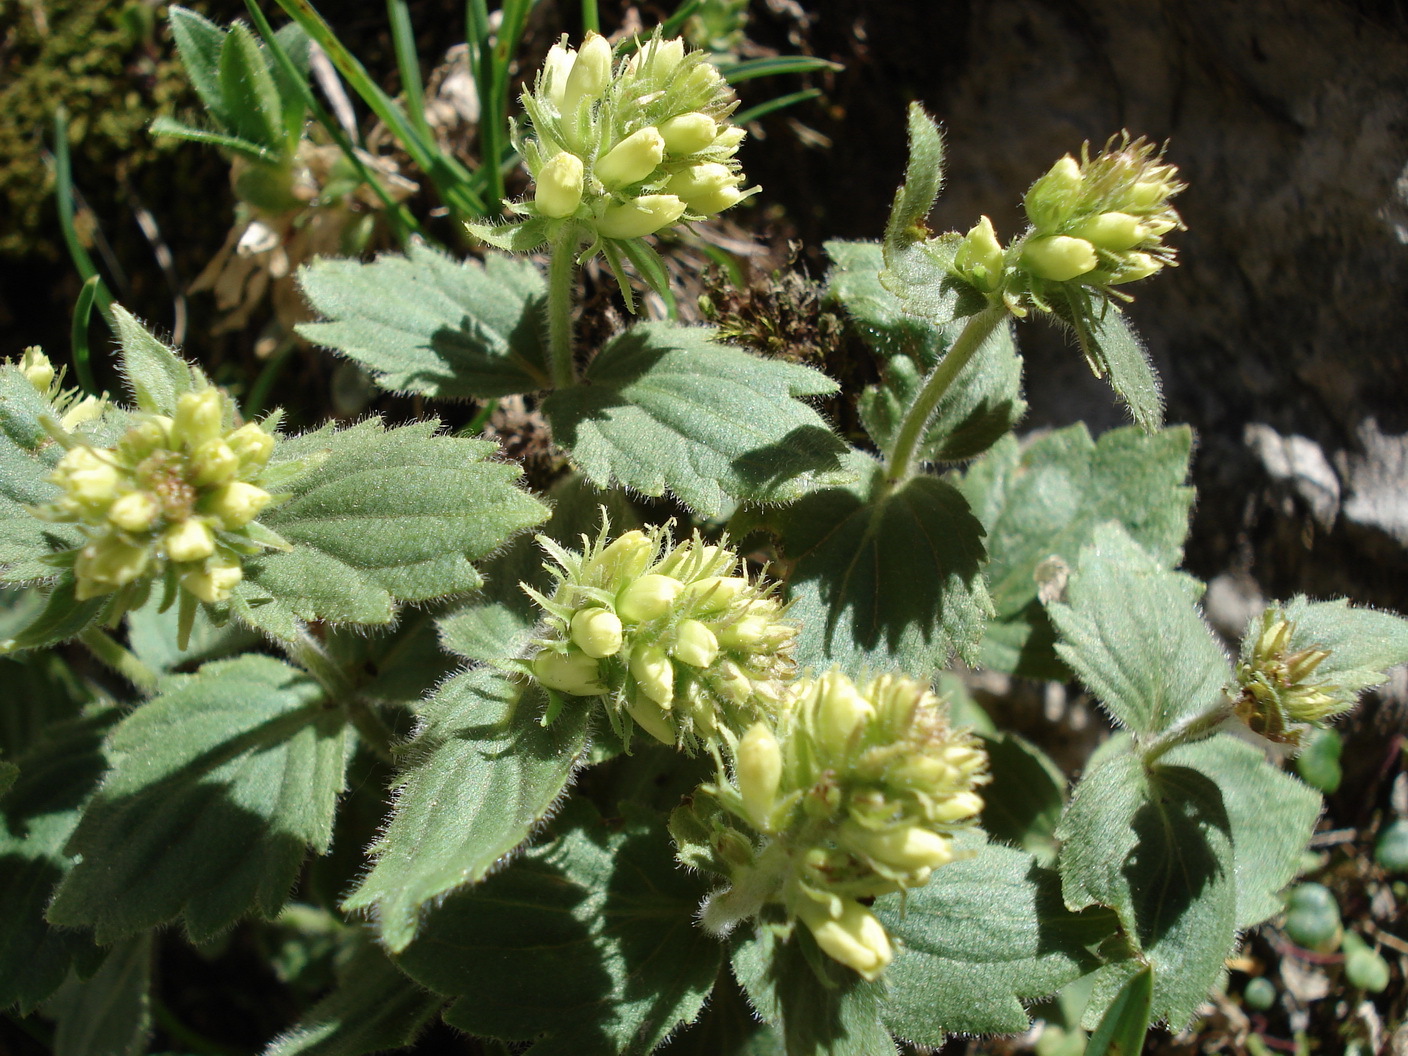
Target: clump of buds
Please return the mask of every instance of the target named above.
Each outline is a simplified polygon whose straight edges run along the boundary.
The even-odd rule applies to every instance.
[[[256,422],[234,427],[235,407],[219,390],[210,387],[181,394],[173,417],[142,412],[113,448],[97,448],[64,433],[66,451],[49,479],[63,490],[58,498],[32,512],[46,520],[79,524],[88,537],[75,559],[76,597],[81,600],[114,592],[148,575],[170,569],[182,588],[203,602],[225,602],[242,578],[241,557],[267,546],[285,545],[274,533],[256,526],[255,520],[274,498],[258,484],[275,446],[275,437]]]
[[[1259,633],[1246,635],[1237,668],[1236,695],[1232,705],[1237,716],[1255,732],[1273,741],[1298,746],[1304,734],[1352,708],[1357,694],[1313,677],[1330,652],[1311,643],[1298,642],[1297,628],[1279,608],[1270,608],[1262,615]]]
[[[601,536],[578,552],[566,550],[543,536],[538,540],[555,562],[558,587],[550,598],[524,586],[546,612],[546,628],[530,667],[543,686],[572,696],[606,696],[613,725],[625,739],[635,724],[663,743],[693,748],[702,740],[712,743],[722,729],[738,729],[777,706],[795,672],[791,654],[798,627],[784,619],[784,608],[768,587],[745,576],[739,556],[723,545],[705,544],[698,535],[675,545],[667,527],[627,532],[607,543],[605,526]]]
[[[740,844],[736,830],[712,818],[715,846],[730,875],[731,889],[712,897],[704,912],[704,924],[720,931],[772,901],[809,929],[823,951],[868,979],[876,979],[894,955],[885,929],[863,900],[926,884],[934,870],[953,860],[952,833],[972,824],[984,805],[975,789],[987,780],[987,756],[972,736],[949,726],[946,707],[923,682],[885,674],[860,687],[835,670],[817,679],[799,682],[777,720],[756,722],[739,741],[734,752],[733,781],[701,789],[730,817],[761,835],[761,843]]]
[[[63,387],[64,371],[55,367],[39,346],[26,347],[16,366],[37,392],[53,406],[62,429],[70,430],[101,417],[107,405],[105,397],[82,395],[79,389],[67,389]]]
[[[745,133],[727,122],[738,103],[731,89],[701,52],[687,52],[682,39],[663,39],[658,32],[632,55],[617,61],[608,40],[591,32],[576,51],[562,42],[553,46],[531,89],[521,96],[527,120],[514,135],[534,182],[533,199],[513,207],[519,214],[549,221],[581,221],[598,240],[627,240],[651,234],[685,219],[699,220],[729,208],[759,189],[743,189],[744,177],[734,155]]]

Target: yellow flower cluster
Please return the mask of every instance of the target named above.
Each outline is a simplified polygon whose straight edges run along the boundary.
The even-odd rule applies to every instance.
[[[1311,646],[1291,650],[1297,627],[1280,609],[1270,608],[1263,615],[1260,633],[1253,638],[1249,636],[1237,669],[1237,696],[1233,703],[1234,711],[1253,731],[1274,741],[1297,745],[1309,729],[1352,708],[1357,694],[1313,677],[1323,661],[1330,656],[1329,651]]]

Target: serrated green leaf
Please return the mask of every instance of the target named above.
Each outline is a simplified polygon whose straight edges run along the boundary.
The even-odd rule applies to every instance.
[[[44,1014],[57,1020],[52,1056],[136,1056],[143,1052],[152,1027],[150,1000],[153,935],[139,934],[118,942],[92,977],[82,981],[71,977],[45,1006]]]
[[[927,886],[876,900],[875,911],[903,948],[885,974],[890,990],[883,1015],[886,1026],[897,1035],[918,1044],[941,1046],[947,1033],[1012,1033],[1026,1030],[1030,1022],[1023,1002],[1046,996],[1094,968],[1097,962],[1089,950],[1114,931],[1114,917],[1099,910],[1076,916],[1062,904],[1059,876],[1022,851],[984,842],[977,834],[964,840],[961,848],[970,854],[938,869]]]
[[[329,657],[338,668],[353,674],[359,695],[367,701],[399,707],[409,713],[418,709],[423,699],[433,693],[439,684],[462,666],[442,649],[435,619],[431,613],[412,612],[391,631],[367,633],[366,627],[328,629],[324,637],[324,646]]]
[[[282,110],[277,88],[268,64],[254,34],[245,24],[237,22],[232,25],[223,42],[219,57],[220,92],[227,112],[231,130],[237,136],[277,151],[283,147]]]
[[[786,1056],[783,1040],[777,1032],[765,1024],[759,1022],[729,973],[722,973],[699,1019],[672,1037],[660,1051],[668,1056]]]
[[[437,399],[488,398],[548,388],[550,374],[543,337],[545,285],[539,270],[528,261],[491,253],[482,264],[473,260],[459,262],[427,246],[413,243],[404,255],[384,254],[372,263],[326,258],[300,269],[300,283],[312,306],[330,321],[302,325],[297,329],[306,339],[341,352],[369,370],[377,384],[391,391],[420,393]]]
[[[376,862],[363,883],[344,903],[344,909],[371,911],[383,942],[393,951],[403,950],[415,937],[425,910],[456,889],[483,879],[499,860],[524,842],[558,799],[585,744],[590,713],[587,707],[568,708],[546,729],[540,722],[547,704],[544,692],[536,682],[514,680],[493,669],[483,668],[454,677],[422,707],[422,725],[398,783],[395,809],[383,835],[371,849]]]
[[[382,950],[370,942],[359,938],[339,975],[337,988],[308,1011],[295,1026],[270,1043],[263,1056],[359,1056],[410,1045],[443,1004],[442,998],[425,990],[401,973]]]
[[[876,462],[857,452],[851,457],[861,481],[854,486],[821,490],[777,514],[784,556],[795,563],[787,591],[794,604],[789,615],[803,624],[796,651],[799,663],[821,670],[835,663],[854,678],[866,671],[900,670],[919,678],[947,664],[952,651],[973,659],[984,619],[992,610],[981,572],[984,557],[983,530],[960,492],[949,483],[933,476],[916,476],[876,503],[867,501],[872,479],[882,471]]]
[[[331,426],[279,444],[270,467],[326,451],[326,460],[288,485],[289,500],[262,518],[262,523],[293,544],[292,551],[270,553],[245,561],[245,575],[232,600],[232,609],[248,623],[279,638],[293,639],[300,619],[370,624],[390,623],[397,603],[422,601],[475,590],[482,581],[471,562],[489,554],[516,532],[546,519],[547,508],[512,484],[521,471],[517,466],[487,459],[497,449],[490,442],[435,435],[438,422],[425,422],[388,430],[375,418],[342,431]]]
[[[1063,895],[1071,910],[1098,904],[1114,908],[1126,933],[1154,969],[1153,1018],[1181,1030],[1218,979],[1236,941],[1237,893],[1231,823],[1217,785],[1197,770],[1160,761],[1148,769],[1121,737],[1078,784],[1058,832]]]
[[[1137,544],[1119,524],[1108,522],[1095,531],[1067,585],[1066,602],[1048,604],[1048,611],[1061,639],[1056,646],[1060,656],[1120,724],[1140,735],[1157,734],[1217,703],[1232,675],[1231,663],[1195,604],[1202,587],[1187,574],[1168,571]]]
[[[1040,748],[1010,731],[984,738],[992,780],[983,790],[984,807],[981,817],[982,828],[993,838],[1021,848],[1036,857],[1046,866],[1054,857],[1056,849],[1055,833],[1065,802],[1065,778],[1057,766]]]
[[[1294,626],[1288,648],[1292,652],[1310,648],[1329,650],[1330,655],[1315,669],[1314,680],[1332,684],[1341,690],[1353,693],[1382,684],[1387,680],[1389,668],[1408,661],[1408,620],[1391,613],[1350,606],[1346,599],[1317,603],[1303,596],[1297,596],[1283,606],[1285,616]]]
[[[0,583],[31,583],[56,578],[58,569],[44,560],[52,551],[81,545],[83,537],[73,526],[47,523],[35,517],[27,507],[42,505],[56,497],[59,489],[47,479],[64,452],[61,446],[50,439],[38,422],[42,416],[54,414],[54,409],[14,365],[0,364]]]
[[[77,717],[83,708],[93,703],[94,690],[74,672],[70,659],[51,652],[28,656],[22,659],[0,659],[0,685],[5,687],[6,703],[0,710],[0,756],[15,760],[44,738],[49,728]]]
[[[594,484],[604,488],[616,483],[653,497],[671,492],[692,509],[709,517],[721,512],[730,499],[767,503],[788,502],[837,479],[844,447],[813,408],[798,398],[835,392],[836,383],[810,368],[760,357],[716,342],[713,329],[643,322],[612,339],[592,363],[582,384],[554,392],[542,404],[555,438]]]
[[[537,1056],[594,1053],[640,1056],[652,1052],[678,1024],[696,1019],[719,971],[723,947],[696,925],[695,914],[705,889],[699,879],[675,867],[661,821],[635,817],[617,825],[606,825],[589,810],[577,808],[559,837],[526,853],[509,868],[474,888],[452,895],[430,915],[419,938],[399,957],[399,965],[427,987],[462,998],[445,1014],[446,1022],[475,1034],[510,1040],[542,1039],[530,1050]]]
[[[1142,342],[1127,321],[1121,309],[1107,301],[1096,319],[1078,323],[1076,330],[1089,360],[1101,368],[1118,397],[1124,402],[1136,425],[1148,432],[1153,432],[1162,426],[1164,406],[1158,378]]]
[[[10,653],[43,648],[63,642],[75,637],[102,617],[112,597],[101,597],[78,601],[75,596],[76,583],[70,570],[65,569],[56,583],[49,587],[42,606],[24,626],[14,630],[10,637],[0,641],[0,653]]]
[[[493,247],[508,253],[520,254],[532,252],[548,242],[547,221],[541,218],[530,218],[522,220],[500,223],[467,220],[464,225],[469,234]]]
[[[900,299],[880,284],[879,273],[884,265],[880,245],[860,242],[829,242],[825,247],[835,263],[828,277],[828,292],[848,310],[872,348],[886,357],[883,384],[866,387],[857,406],[863,425],[881,451],[890,452],[905,413],[918,395],[926,377],[953,342],[961,325],[940,328],[905,314]],[[1021,396],[1022,359],[1017,353],[1010,326],[998,326],[941,399],[920,440],[917,455],[921,461],[960,461],[978,456],[1015,426],[1028,406]]]
[[[63,983],[73,965],[88,975],[102,961],[105,951],[94,942],[91,930],[51,927],[43,918],[54,889],[73,866],[73,858],[63,850],[79,820],[83,804],[97,785],[106,765],[101,743],[107,730],[118,720],[117,709],[112,708],[79,718],[53,723],[16,759],[21,773],[0,804],[0,917],[6,924],[0,931],[0,1009],[16,1005],[21,1015],[28,1014]]]
[[[179,648],[180,605],[172,605],[163,612],[159,610],[163,599],[158,590],[140,607],[130,610],[126,616],[127,644],[134,655],[152,671],[165,676],[181,667],[189,670],[210,660],[228,658],[238,653],[252,650],[261,643],[261,637],[233,619],[218,627],[203,605],[196,608],[186,649]]]
[[[220,53],[226,34],[218,25],[192,10],[172,4],[168,13],[169,22],[179,55],[188,77],[213,121],[221,128],[228,128],[231,123],[220,84]]]
[[[120,306],[114,305],[113,311],[121,350],[120,359],[122,373],[139,409],[148,412],[174,416],[179,396],[193,389],[192,378],[193,368],[153,335],[133,316]]]
[[[1144,1043],[1151,1016],[1153,996],[1153,971],[1146,965],[1130,977],[1121,988],[1088,1041],[1085,1051],[1086,1056],[1137,1056],[1144,1051]]]
[[[1321,796],[1293,777],[1268,764],[1261,749],[1223,733],[1213,738],[1171,749],[1163,758],[1167,764],[1195,769],[1217,784],[1230,822],[1235,864],[1237,928],[1250,928],[1283,910],[1280,892],[1296,876],[1322,806]]]
[[[885,1008],[885,981],[868,982],[820,951],[807,928],[797,925],[789,941],[781,941],[770,926],[760,925],[751,933],[735,939],[731,953],[732,969],[757,1014],[782,1035],[788,1056],[892,1056],[897,1049],[880,1018]],[[825,983],[815,975],[817,970],[825,974]]]
[[[923,223],[942,188],[944,151],[942,137],[937,126],[918,103],[910,103],[907,112],[909,158],[903,183],[896,193],[885,235],[886,245],[901,245],[914,242],[928,235]]]
[[[1026,677],[1064,679],[1070,676],[1054,652],[1054,631],[1038,597],[1038,565],[1052,557],[1073,568],[1097,524],[1117,520],[1162,566],[1173,567],[1180,560],[1194,491],[1185,485],[1193,435],[1186,427],[1171,428],[1149,436],[1133,428],[1114,429],[1094,441],[1081,423],[1019,445],[1015,439],[1003,440],[973,466],[958,484],[987,530],[990,560],[986,572],[998,616],[988,625],[981,649],[981,665]]]
[[[279,660],[253,655],[206,665],[195,675],[172,678],[163,693],[125,718],[110,738],[111,769],[66,848],[83,859],[63,882],[48,912],[52,924],[95,927],[98,940],[107,943],[181,916],[194,940],[207,942],[251,911],[270,918],[283,904],[308,849],[325,853],[331,840],[333,817],[353,739],[340,709],[326,707],[324,691],[307,676]]]

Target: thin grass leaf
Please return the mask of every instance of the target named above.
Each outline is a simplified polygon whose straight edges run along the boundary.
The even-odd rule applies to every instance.
[[[387,13],[391,28],[396,59],[409,119],[419,135],[427,142],[434,142],[434,137],[426,121],[420,68],[408,6],[404,0],[387,0]]]
[[[54,147],[55,193],[61,227],[73,263],[85,282],[96,277],[98,281],[94,294],[95,300],[110,328],[115,326],[112,309],[113,299],[77,232],[74,220],[74,193],[67,129],[67,110],[61,106],[54,113]],[[88,359],[74,361],[77,380],[85,393],[96,394],[97,388]]]
[[[742,126],[767,115],[822,95],[821,89],[810,88],[769,100],[734,115],[732,121],[735,125]]]
[[[835,72],[845,69],[843,64],[815,57],[803,56],[779,56],[718,64],[719,71],[730,84],[737,84],[760,77],[828,71]]]

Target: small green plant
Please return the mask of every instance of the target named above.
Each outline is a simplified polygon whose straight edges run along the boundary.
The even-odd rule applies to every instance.
[[[1158,148],[1125,135],[1057,161],[1024,197],[1030,227],[1004,244],[986,217],[964,234],[927,229],[944,161],[939,130],[918,105],[909,110],[910,160],[882,242],[831,242],[828,296],[864,336],[881,380],[854,396],[865,437],[843,442],[811,401],[838,388],[824,372],[724,342],[713,328],[640,318],[593,348],[577,338],[578,267],[601,253],[631,308],[633,279],[669,291],[658,241],[760,194],[741,173],[732,89],[710,60],[664,30],[615,46],[598,33],[556,43],[525,89],[511,138],[533,182],[503,221],[456,213],[490,249],[463,260],[418,241],[373,260],[318,258],[297,275],[317,319],[298,332],[359,365],[384,389],[436,401],[532,399],[565,473],[536,494],[491,442],[444,432],[437,420],[282,431],[277,414],[246,422],[230,397],[120,308],[113,311],[128,399],[80,400],[37,349],[0,368],[0,645],[30,686],[0,734],[2,1001],[58,1021],[58,1032],[135,1052],[147,1036],[154,942],[174,922],[205,951],[244,921],[290,977],[315,961],[338,982],[265,1051],[349,1055],[405,1046],[436,1016],[495,1051],[649,1053],[669,1042],[724,1053],[866,1056],[1028,1028],[1030,1004],[1060,993],[1072,1009],[1057,1043],[1096,1053],[1137,1052],[1152,1024],[1189,1025],[1245,931],[1278,915],[1321,807],[1320,793],[1282,765],[1408,656],[1408,622],[1389,614],[1296,596],[1252,619],[1235,660],[1201,617],[1201,584],[1177,569],[1188,527],[1190,430],[1164,426],[1157,378],[1122,309],[1134,286],[1171,266],[1181,180]],[[217,27],[175,8],[178,41],[193,72],[217,132],[161,129],[211,140],[245,160],[246,206],[273,210],[305,150],[294,38]],[[1115,726],[1071,786],[1047,756],[962,699],[955,664],[1083,684]],[[1019,321],[1062,325],[1136,422],[1093,439],[1082,423],[1024,440]],[[1285,932],[1304,947],[1332,949],[1343,932],[1330,892],[1301,883],[1285,899]],[[100,683],[60,677],[53,651],[84,648],[112,673]],[[1382,989],[1387,963],[1345,935],[1355,986]],[[312,8],[287,0],[304,32],[355,73]],[[442,198],[468,204],[478,191],[441,165]]]

